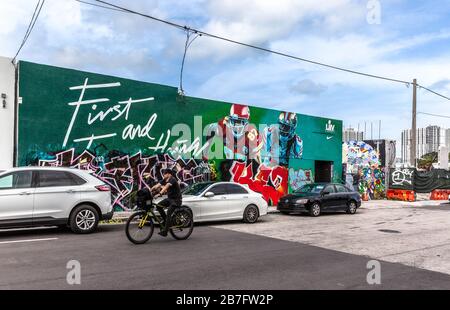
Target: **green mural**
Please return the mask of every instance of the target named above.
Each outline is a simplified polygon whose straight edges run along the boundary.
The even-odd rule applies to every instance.
[[[255,107],[190,97],[180,97],[176,88],[167,86],[74,70],[31,63],[21,61],[19,65],[19,94],[18,159],[19,165],[71,166],[91,170],[113,188],[116,209],[129,209],[135,191],[160,179],[160,169],[168,167],[174,169],[183,186],[206,180],[231,180],[242,183],[259,192],[274,205],[282,195],[306,182],[314,181],[315,161],[326,161],[334,163],[332,174],[335,181],[341,174],[342,121]]]

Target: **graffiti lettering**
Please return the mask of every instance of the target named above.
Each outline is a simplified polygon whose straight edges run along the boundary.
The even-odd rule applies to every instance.
[[[157,114],[155,112],[148,120],[147,124],[145,126],[141,127],[141,125],[133,126],[135,125],[131,124],[127,125],[123,131],[122,135],[122,139],[125,140],[127,139],[134,140],[136,136],[136,134],[139,138],[146,137],[151,140],[152,140],[156,139],[154,137],[150,136],[150,131],[152,128],[157,118]]]
[[[130,210],[133,206],[133,200],[136,191],[161,180],[162,178],[161,170],[165,168],[171,168],[175,173],[182,188],[194,183],[211,180],[211,166],[205,161],[191,159],[187,160],[180,159],[175,159],[166,154],[162,155],[161,154],[145,157],[139,152],[131,156],[127,155],[117,155],[118,151],[110,151],[108,155],[104,157],[109,159],[108,163],[104,161],[103,156],[98,156],[86,150],[75,158],[75,151],[73,148],[68,150],[55,153],[52,159],[40,159],[38,163],[41,166],[63,166],[76,168],[90,171],[97,177],[109,185],[112,189],[113,203],[116,210]]]
[[[232,177],[232,181],[242,184],[246,184],[252,190],[262,194],[262,195],[267,202],[277,205],[280,198],[286,194],[288,189],[288,173],[287,168],[280,166],[272,168],[261,165],[257,168],[257,172],[254,176],[253,169],[254,162],[252,162],[248,165],[244,162],[234,161],[230,171]]]
[[[414,170],[412,169],[396,169],[392,174],[392,185],[397,186],[404,186],[406,182],[407,183],[412,186],[412,181]]]
[[[309,184],[313,182],[312,171],[310,170],[302,170],[304,169],[295,170],[291,167],[289,170],[289,183],[291,187],[294,191],[299,189],[306,184]]]

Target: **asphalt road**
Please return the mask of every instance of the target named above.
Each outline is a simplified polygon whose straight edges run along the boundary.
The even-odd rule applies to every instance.
[[[125,237],[123,225],[102,225],[97,233],[82,236],[55,229],[41,229],[0,232],[0,289],[450,289],[450,276],[435,272],[415,268],[395,263],[381,262],[381,285],[368,285],[366,281],[368,257],[354,255],[303,244],[201,225],[196,227],[190,239],[186,241],[180,241],[155,235],[149,243],[137,246],[130,243]],[[66,279],[67,272],[66,265],[69,260],[78,260],[81,265],[81,285],[68,285]]]

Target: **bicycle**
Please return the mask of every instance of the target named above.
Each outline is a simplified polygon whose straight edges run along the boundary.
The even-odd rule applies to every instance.
[[[165,224],[161,215],[155,214],[154,210],[156,206],[165,207],[153,202],[153,198],[151,193],[143,203],[138,204],[138,208],[142,208],[134,213],[128,218],[125,229],[127,238],[134,244],[144,244],[152,237],[154,230],[155,222],[162,232]],[[192,233],[194,225],[192,210],[186,206],[182,206],[175,209],[171,216],[171,227],[169,228],[169,232],[174,239],[179,240],[187,240]]]

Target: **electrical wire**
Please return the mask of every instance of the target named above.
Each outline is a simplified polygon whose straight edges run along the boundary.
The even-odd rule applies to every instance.
[[[184,26],[146,14],[139,12],[120,6],[101,0],[96,0],[96,1],[117,9],[119,9],[131,14],[137,15],[151,19],[174,27],[179,29],[186,30],[191,30],[192,32],[231,43],[247,47],[293,59],[317,65],[333,69],[364,76],[395,82],[407,85],[411,82],[406,81],[362,72],[348,69],[315,61],[281,52],[258,46],[246,43],[241,42],[228,38],[209,33],[196,29],[186,26]]]
[[[186,30],[186,38],[184,52],[183,56],[182,61],[180,72],[180,82],[179,91],[180,95],[184,96],[183,81],[183,75],[185,63],[187,52],[189,48],[195,39],[202,35],[200,34],[196,34],[189,30]],[[194,33],[195,35],[191,40],[191,37]]]
[[[435,114],[424,112],[417,112],[417,114],[422,114],[431,116],[445,118],[449,118],[450,120],[450,116],[441,115]]]
[[[141,16],[147,18],[154,20],[185,31],[190,31],[199,35],[202,35],[239,45],[270,53],[308,63],[332,69],[354,74],[393,82],[404,84],[408,87],[413,83],[407,81],[379,75],[371,74],[332,65],[308,59],[296,56],[251,44],[238,41],[232,39],[209,33],[196,29],[169,21],[136,11],[101,0],[96,0],[96,2],[102,3],[107,6],[98,5],[78,0],[76,1],[87,4],[97,6],[104,8],[113,9],[123,12]],[[427,91],[450,101],[450,98],[417,83],[417,86]]]
[[[121,12],[125,12],[124,10],[110,7],[97,4],[85,1],[79,0],[74,0],[80,3],[89,5],[102,8],[112,10]]]
[[[13,65],[14,64],[17,57],[21,50],[24,46],[30,35],[33,29],[38,18],[42,8],[45,2],[45,0],[38,0],[36,6],[29,24],[21,44],[12,60]]]
[[[450,101],[450,97],[448,97],[428,88],[421,85],[419,85],[417,86],[429,92],[441,97]]]

